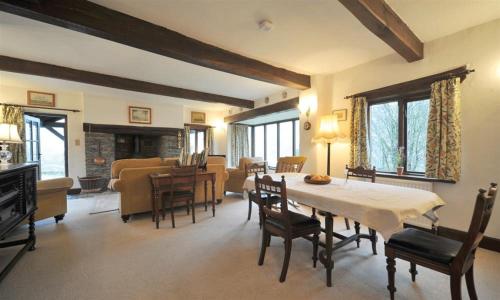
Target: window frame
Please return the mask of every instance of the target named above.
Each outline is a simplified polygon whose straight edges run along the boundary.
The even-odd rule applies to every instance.
[[[293,119],[288,119],[277,121],[258,124],[252,125],[247,125],[251,131],[251,143],[249,151],[252,157],[256,156],[255,155],[255,127],[263,126],[264,132],[264,142],[263,140],[264,148],[264,160],[267,161],[267,125],[277,124],[277,133],[276,137],[277,149],[277,158],[280,158],[280,123],[292,122],[292,145],[293,149],[292,150],[293,156],[297,156],[299,153],[295,150],[297,149],[296,132],[298,130],[300,130],[300,122],[299,118],[291,118]],[[269,166],[269,168],[274,170],[277,166]],[[299,126],[296,126],[296,121],[299,121]],[[300,146],[299,149],[300,152]]]
[[[368,137],[369,143],[371,143],[370,136],[371,138],[370,130],[371,132],[370,126],[371,122],[370,116],[371,106],[374,105],[395,102],[398,104],[398,147],[404,147],[405,162],[403,174],[406,175],[420,177],[425,177],[425,172],[407,171],[407,131],[406,133],[407,126],[407,104],[412,102],[426,100],[430,99],[430,91],[424,91],[418,93],[407,95],[401,95],[388,98],[389,97],[383,97],[378,99],[368,100],[367,107],[367,121]],[[377,174],[396,174],[396,171],[390,171],[378,172],[377,170]]]
[[[203,132],[204,136],[204,144],[202,149],[201,150],[205,149],[207,144],[207,130],[205,129],[192,129],[194,128],[190,129],[190,133],[193,132],[195,132],[195,153],[199,153],[202,151],[198,151],[198,134],[199,132]]]

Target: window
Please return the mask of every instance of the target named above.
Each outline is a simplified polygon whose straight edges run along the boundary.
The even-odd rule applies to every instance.
[[[190,132],[190,153],[200,153],[206,148],[205,130],[191,129]]]
[[[298,119],[294,119],[252,126],[249,127],[249,141],[251,155],[255,157],[263,157],[271,168],[275,167],[277,163],[277,158],[285,156],[299,155],[299,128],[300,124]]]
[[[405,172],[409,174],[423,174],[425,171],[427,126],[429,109],[429,102],[428,95],[410,98],[404,98],[381,102],[373,102],[369,104],[369,141],[370,161],[380,172],[395,172],[398,165],[398,151],[401,146],[405,157]]]

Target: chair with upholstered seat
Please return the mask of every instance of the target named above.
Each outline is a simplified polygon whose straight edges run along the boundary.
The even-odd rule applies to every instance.
[[[289,156],[285,157],[282,157],[278,158],[277,164],[275,172],[278,173],[300,173],[307,159],[307,157],[303,156]]]
[[[275,205],[279,203],[279,197],[270,195],[261,195],[262,199],[256,197],[255,191],[250,191],[248,194],[249,201],[248,220],[252,219],[251,218],[252,208],[252,203],[256,203],[259,208],[259,226],[262,227],[262,221],[263,217],[262,206],[267,205],[265,206],[271,207],[269,206]],[[245,167],[245,173],[249,176],[257,174],[267,174],[267,162],[263,161],[262,162],[258,162],[247,164]]]
[[[275,181],[268,175],[264,175],[261,180],[256,173],[255,178],[256,195],[260,200],[263,194],[278,195],[280,200],[280,205],[279,210],[273,210],[272,208],[265,206],[262,207],[263,213],[263,224],[261,248],[258,264],[262,265],[264,261],[265,253],[270,241],[272,235],[281,237],[285,239],[285,253],[284,260],[280,277],[280,282],[284,282],[286,278],[291,252],[292,240],[301,237],[308,237],[312,235],[313,245],[313,267],[316,267],[319,238],[321,230],[321,226],[319,221],[313,218],[297,213],[288,210],[288,202],[287,198],[285,177],[283,175],[281,181]]]
[[[497,192],[497,183],[492,183],[488,191],[480,189],[477,196],[471,223],[466,237],[463,243],[420,230],[409,228],[393,235],[385,245],[385,253],[387,257],[388,283],[388,287],[391,299],[394,299],[395,287],[395,258],[403,259],[410,262],[410,272],[414,282],[417,274],[416,267],[417,264],[451,276],[450,281],[451,295],[453,300],[461,299],[461,278],[465,274],[468,292],[471,299],[478,299],[474,284],[473,269],[476,250],[483,237],[491,215]]]

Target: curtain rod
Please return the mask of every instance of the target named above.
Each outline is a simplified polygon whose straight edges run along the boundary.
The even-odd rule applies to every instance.
[[[4,103],[0,103],[0,105],[7,105],[16,107],[35,108],[51,110],[67,111],[72,112],[80,112],[80,110],[72,109],[57,108],[53,107],[36,106],[24,105],[16,104]]]
[[[463,77],[462,82],[468,74],[475,72],[475,69],[467,69],[465,66],[458,69],[452,70],[445,72],[432,75],[416,79],[405,82],[400,83],[390,86],[384,87],[377,89],[363,92],[351,95],[345,96],[344,99],[349,99],[362,96],[370,93],[374,91],[392,87],[397,85],[414,82],[418,81],[422,81],[431,79],[434,81],[454,78],[455,77]]]

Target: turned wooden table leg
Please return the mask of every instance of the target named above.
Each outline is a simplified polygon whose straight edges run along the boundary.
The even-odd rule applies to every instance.
[[[327,279],[327,286],[330,287],[332,286],[332,270],[334,266],[334,263],[332,258],[333,236],[333,217],[331,213],[327,212],[325,215],[325,236],[326,234],[325,243],[325,249],[326,259],[325,263]]]
[[[212,175],[212,181],[211,179],[212,187],[212,192],[211,190],[212,196],[212,205],[213,217],[215,217],[215,175]]]
[[[208,189],[207,185],[207,181],[204,181],[204,200],[205,210],[206,212],[208,208],[207,206],[208,198],[207,194],[208,194],[207,188]]]

